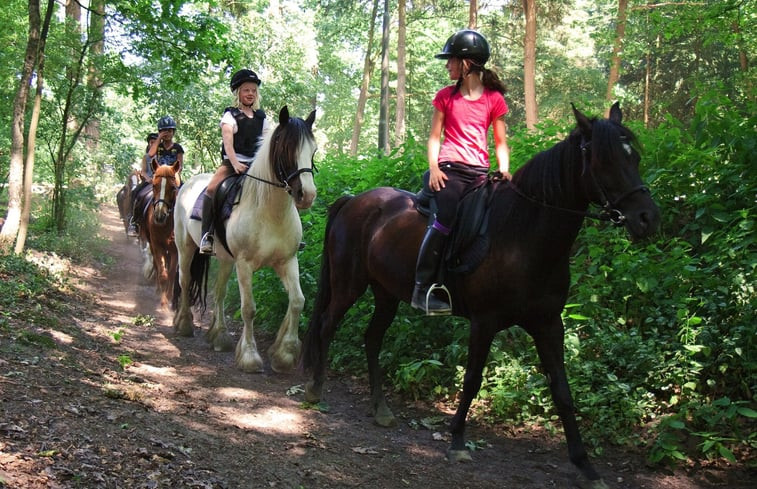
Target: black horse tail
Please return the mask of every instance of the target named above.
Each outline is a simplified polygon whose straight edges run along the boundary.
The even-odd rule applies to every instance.
[[[188,294],[190,305],[200,304],[204,313],[206,309],[207,286],[210,264],[210,255],[204,255],[199,253],[199,249],[196,249],[190,265],[190,277]],[[173,310],[178,310],[179,302],[181,295],[181,289],[178,270],[175,277],[174,289],[171,306]]]
[[[315,301],[303,342],[303,349],[299,368],[305,372],[311,372],[325,361],[322,357],[325,353],[322,347],[321,331],[322,323],[322,316],[331,299],[329,250],[328,241],[331,228],[334,221],[341,209],[353,196],[347,195],[341,197],[330,206],[328,213],[323,245],[320,273]]]

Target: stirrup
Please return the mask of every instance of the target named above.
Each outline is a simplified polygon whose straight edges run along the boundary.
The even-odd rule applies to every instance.
[[[130,224],[127,231],[127,236],[130,237],[138,237],[138,230],[136,225],[134,224]]]
[[[199,249],[200,254],[211,255],[215,255],[214,250],[214,243],[213,238],[210,233],[206,233],[202,236],[200,244]]]
[[[452,307],[451,294],[446,286],[443,284],[432,283],[429,287],[426,293],[425,302],[426,305],[425,312],[427,316],[442,316],[451,315]],[[430,310],[428,306],[429,300],[432,296],[433,292],[437,290],[442,290],[447,296],[446,304],[448,305],[448,309],[442,309]],[[442,300],[434,297],[438,301]]]

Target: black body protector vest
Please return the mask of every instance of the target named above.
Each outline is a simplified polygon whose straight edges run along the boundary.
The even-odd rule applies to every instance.
[[[238,126],[238,131],[234,135],[233,141],[235,153],[251,157],[254,157],[260,145],[260,139],[262,135],[263,125],[265,117],[265,113],[262,109],[254,111],[254,118],[247,117],[239,108],[233,107],[227,107],[224,112],[230,112],[235,119]],[[223,160],[228,159],[222,141],[221,146],[221,154]]]

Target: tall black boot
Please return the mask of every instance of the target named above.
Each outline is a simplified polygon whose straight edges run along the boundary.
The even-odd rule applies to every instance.
[[[138,220],[137,211],[137,207],[136,203],[137,197],[134,193],[132,193],[131,200],[131,212],[128,216],[128,223],[127,236],[132,237],[138,237],[139,231],[137,225],[137,218]]]
[[[201,234],[201,240],[199,248],[199,254],[214,255],[214,249],[213,210],[212,208],[214,199],[203,193],[202,229]]]
[[[451,305],[437,298],[431,291],[437,288],[434,283],[448,236],[431,226],[427,230],[421,245],[416,265],[415,284],[411,302],[412,307],[422,310],[428,315],[451,315]],[[447,289],[439,287],[442,291]]]

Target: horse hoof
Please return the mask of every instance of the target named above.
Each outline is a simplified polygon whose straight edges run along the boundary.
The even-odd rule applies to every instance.
[[[229,352],[234,350],[235,343],[233,339],[230,335],[226,334],[222,334],[216,336],[212,341],[213,348],[215,352]]]
[[[374,418],[374,422],[379,426],[386,428],[394,428],[398,426],[397,420],[394,416],[390,414],[391,415],[376,415]]]
[[[304,401],[308,403],[315,404],[319,403],[321,400],[321,389],[315,387],[314,381],[310,381],[305,384]]]
[[[602,479],[594,480],[588,480],[584,475],[579,475],[575,482],[575,486],[581,489],[610,489],[608,485]]]
[[[468,449],[460,450],[455,450],[449,449],[447,452],[447,459],[451,462],[472,462],[473,460]]]

